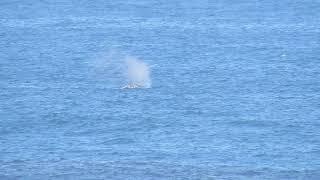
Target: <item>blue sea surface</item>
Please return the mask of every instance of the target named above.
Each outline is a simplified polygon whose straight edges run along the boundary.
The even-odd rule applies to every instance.
[[[155,0],[79,0],[75,1],[63,0],[30,0],[26,1],[0,0],[0,180],[14,180],[75,179],[79,180],[106,179],[252,179],[320,179],[320,0],[243,0],[235,1],[219,0],[213,1],[205,0],[173,1]],[[152,84],[151,88],[131,89],[120,89],[126,83],[122,61],[124,56],[137,58],[150,66]]]

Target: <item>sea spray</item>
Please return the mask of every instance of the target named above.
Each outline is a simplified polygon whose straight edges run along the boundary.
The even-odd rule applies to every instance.
[[[89,65],[91,70],[91,77],[98,83],[103,83],[105,87],[112,88],[117,88],[122,86],[124,88],[150,88],[151,86],[150,70],[150,66],[138,58],[126,55],[116,50],[109,50],[111,51],[106,51],[102,53],[98,53],[93,59]]]
[[[127,68],[127,78],[128,84],[136,85],[147,88],[150,88],[151,86],[150,69],[148,65],[142,61],[134,57],[130,57],[128,55],[125,59],[125,61]]]

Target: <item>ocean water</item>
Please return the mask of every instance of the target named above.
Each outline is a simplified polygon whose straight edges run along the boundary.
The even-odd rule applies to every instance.
[[[162,0],[105,0],[87,1],[49,0],[35,1],[0,0],[0,180],[87,179],[239,179],[320,179],[320,1],[314,0],[241,0],[237,1],[215,0],[166,1]],[[121,89],[127,82],[124,62],[125,56],[138,59],[149,67],[151,88]]]

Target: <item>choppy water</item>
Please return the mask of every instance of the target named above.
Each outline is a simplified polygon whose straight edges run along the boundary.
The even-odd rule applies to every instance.
[[[221,1],[161,1],[134,0],[102,1],[66,1],[21,1],[1,0],[0,5],[0,179],[187,179],[320,179],[320,79],[320,2],[312,0]],[[125,81],[122,76],[121,60],[123,56],[137,57],[151,66],[152,89],[119,90]]]

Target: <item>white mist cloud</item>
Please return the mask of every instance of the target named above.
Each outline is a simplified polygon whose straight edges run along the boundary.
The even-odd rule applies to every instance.
[[[128,83],[132,83],[140,85],[147,88],[151,87],[150,69],[148,65],[142,61],[136,58],[132,57],[126,57],[125,60],[125,62],[127,66],[127,73]]]
[[[125,55],[117,50],[111,50],[99,54],[91,60],[89,64],[90,68],[91,76],[97,83],[103,83],[107,87],[113,88],[117,88],[125,86],[130,86],[130,85],[147,88],[151,88],[150,66],[141,60],[137,58],[130,56]]]

